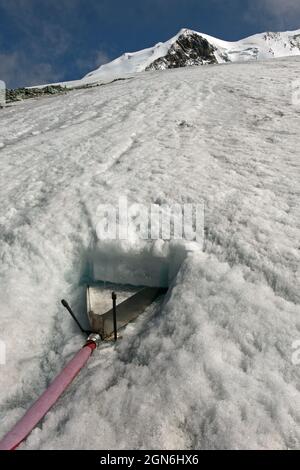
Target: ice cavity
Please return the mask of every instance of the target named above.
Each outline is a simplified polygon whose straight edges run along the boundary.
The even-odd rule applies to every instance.
[[[195,242],[188,242],[181,240],[163,241],[165,240],[130,242],[132,241],[107,240],[97,242],[90,255],[90,262],[92,267],[93,279],[96,281],[106,281],[121,284],[129,284],[137,286],[141,285],[153,287],[167,287],[172,283],[185,259],[194,252],[201,252],[201,246]]]

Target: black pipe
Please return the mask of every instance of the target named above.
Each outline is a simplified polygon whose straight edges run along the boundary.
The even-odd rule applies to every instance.
[[[77,319],[71,308],[67,302],[66,300],[62,300],[61,302],[64,307],[65,307],[72,317],[73,319],[76,323],[79,328],[80,328],[81,332],[88,335],[92,333],[91,332],[86,330],[82,327],[80,323]]]
[[[114,339],[116,343],[117,341],[117,309],[116,304],[117,296],[115,292],[112,293],[113,307],[113,314],[114,332]]]

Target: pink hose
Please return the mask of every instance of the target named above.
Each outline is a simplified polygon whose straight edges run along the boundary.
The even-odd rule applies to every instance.
[[[15,450],[26,438],[56,402],[87,362],[92,353],[96,347],[95,342],[90,342],[76,354],[76,355],[63,370],[54,380],[49,387],[37,401],[32,406],[15,426],[0,442],[0,450]]]

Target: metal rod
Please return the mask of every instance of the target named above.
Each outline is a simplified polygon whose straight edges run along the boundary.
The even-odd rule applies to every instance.
[[[117,309],[116,304],[117,296],[115,292],[112,293],[113,307],[113,314],[114,332],[114,339],[116,343],[117,341]]]
[[[62,300],[61,302],[64,307],[65,307],[72,317],[74,321],[75,321],[77,325],[80,329],[82,333],[89,335],[91,332],[86,330],[83,328],[70,307],[66,300]]]

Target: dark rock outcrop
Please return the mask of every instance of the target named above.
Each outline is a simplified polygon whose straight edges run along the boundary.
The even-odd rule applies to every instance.
[[[148,70],[158,70],[176,68],[195,65],[211,64],[218,63],[214,54],[216,49],[203,37],[194,33],[184,33],[179,36],[177,40],[170,48],[167,55],[156,60],[145,69]]]
[[[52,85],[41,88],[29,88],[7,89],[6,92],[6,101],[7,103],[24,100],[25,99],[35,98],[47,95],[52,95],[64,93],[68,90],[60,85]]]

